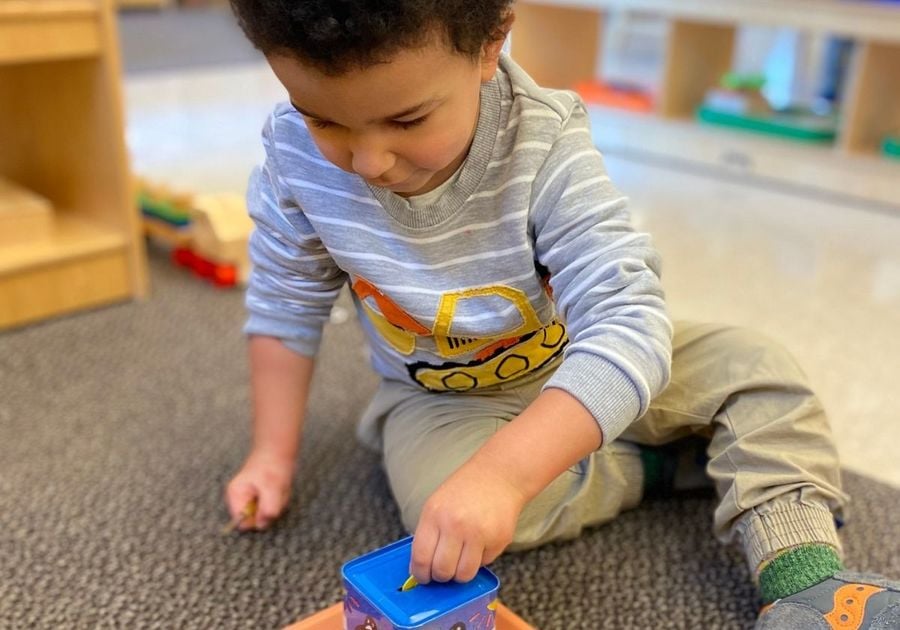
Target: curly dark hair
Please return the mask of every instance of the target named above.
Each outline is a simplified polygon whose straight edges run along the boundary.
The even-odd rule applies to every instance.
[[[442,34],[452,49],[476,60],[484,44],[503,35],[501,30],[513,0],[229,0],[242,29],[254,46],[265,54],[273,53],[292,56],[330,75],[338,75],[352,69],[364,68],[385,61],[402,49],[419,47],[428,42],[435,32]]]

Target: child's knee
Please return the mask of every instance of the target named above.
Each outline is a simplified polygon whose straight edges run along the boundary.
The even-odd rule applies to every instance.
[[[782,344],[768,336],[752,328],[725,326],[717,330],[714,337],[714,350],[723,362],[726,373],[742,379],[759,380],[771,380],[775,382],[805,382],[805,376],[795,358]]]

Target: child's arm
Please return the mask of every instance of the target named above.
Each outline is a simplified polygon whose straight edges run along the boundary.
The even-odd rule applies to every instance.
[[[424,505],[414,537],[410,570],[421,584],[433,579],[467,581],[473,578],[480,567],[495,560],[511,542],[519,514],[525,505],[564,471],[601,446],[602,437],[598,424],[588,410],[575,398],[563,390],[548,388],[512,422],[507,423],[433,493]]]
[[[289,110],[281,108],[267,122],[263,131],[263,142],[267,155],[265,163],[252,174],[248,189],[248,209],[256,228],[250,238],[249,249],[253,267],[246,295],[249,317],[244,329],[250,336],[251,383],[254,403],[254,437],[252,449],[243,467],[227,487],[226,499],[230,513],[236,518],[253,498],[259,498],[255,522],[245,523],[243,528],[264,528],[283,511],[288,499],[298,450],[314,357],[318,350],[322,330],[346,277],[331,258],[279,173],[285,167],[296,175],[303,172],[297,165],[280,165],[277,144],[291,145],[297,139],[291,135],[292,125],[281,120],[281,114]]]
[[[249,343],[251,378],[254,407],[253,447],[242,468],[227,486],[226,499],[230,513],[236,518],[251,500],[256,499],[258,505],[254,521],[241,523],[240,529],[264,529],[281,514],[288,501],[301,434],[310,382],[314,363],[312,358],[301,355],[287,348],[279,338],[252,336]]]
[[[624,198],[611,184],[592,141],[584,109],[576,100],[563,120],[557,138],[533,181],[529,222],[536,259],[548,273],[554,301],[568,329],[569,342],[562,362],[547,382],[541,395],[514,420],[501,429],[427,499],[415,534],[412,569],[418,580],[472,579],[479,565],[492,561],[512,539],[522,507],[562,473],[604,442],[611,442],[647,409],[651,398],[665,387],[670,373],[672,327],[667,315],[659,275],[660,260],[647,235],[634,231]]]

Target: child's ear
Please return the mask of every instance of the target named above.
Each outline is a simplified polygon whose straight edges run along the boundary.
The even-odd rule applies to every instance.
[[[498,65],[501,51],[515,19],[515,15],[513,11],[509,11],[493,38],[484,45],[481,57],[481,76],[482,82],[487,82],[493,79]]]

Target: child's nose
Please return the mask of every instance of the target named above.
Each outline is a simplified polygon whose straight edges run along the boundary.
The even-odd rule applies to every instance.
[[[371,180],[377,179],[387,172],[394,166],[396,159],[394,155],[388,151],[376,148],[358,148],[353,151],[352,164],[353,169],[357,174],[366,179]]]

